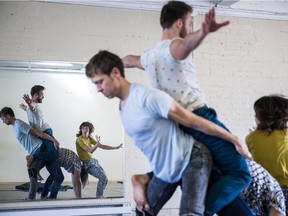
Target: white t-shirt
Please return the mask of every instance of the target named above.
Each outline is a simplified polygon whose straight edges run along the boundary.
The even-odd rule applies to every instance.
[[[30,133],[31,126],[28,124],[22,121],[23,120],[16,119],[16,120],[13,126],[13,130],[19,143],[23,146],[27,153],[30,155],[34,154],[37,150],[42,145],[42,141],[35,136],[30,134],[29,131]]]
[[[144,154],[152,165],[153,171],[157,177],[167,182],[176,182],[181,179],[184,170],[189,162],[194,142],[193,137],[185,134],[178,126],[176,122],[169,120],[167,116],[173,102],[173,98],[164,92],[153,88],[148,88],[139,84],[131,84],[129,95],[126,101],[125,106],[120,112],[121,118],[126,132],[133,140],[136,145]]]
[[[34,110],[31,110],[28,106],[27,113],[28,120],[31,126],[39,130],[44,131],[50,128],[49,124],[44,120],[44,116],[42,110],[39,105],[40,104],[36,104],[36,106]]]
[[[191,111],[197,106],[201,104],[206,103],[204,96],[198,84],[195,67],[192,56],[188,56],[185,60],[176,60],[171,54],[170,49],[170,45],[173,40],[165,40],[156,44],[154,48],[144,51],[141,55],[141,64],[142,66],[148,74],[151,81],[153,87],[160,89],[166,92],[174,98],[180,104],[187,109]]]

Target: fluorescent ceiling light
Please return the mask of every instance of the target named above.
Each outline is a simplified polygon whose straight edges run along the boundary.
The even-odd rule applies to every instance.
[[[56,66],[65,67],[73,67],[73,64],[64,62],[30,62],[34,65],[38,65],[49,66],[53,66],[54,68],[54,66],[58,67]]]

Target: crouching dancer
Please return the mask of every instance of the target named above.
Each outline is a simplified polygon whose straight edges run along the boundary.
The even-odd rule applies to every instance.
[[[177,103],[173,98],[166,93],[160,90],[146,87],[142,85],[128,82],[125,78],[123,64],[120,58],[116,55],[107,51],[101,51],[92,58],[86,66],[86,74],[97,87],[98,91],[108,98],[118,97],[120,100],[119,108],[121,117],[125,130],[133,140],[135,144],[144,154],[148,159],[152,166],[154,174],[147,187],[147,196],[150,206],[149,214],[156,215],[173,194],[179,184],[182,189],[182,194],[180,206],[180,215],[203,215],[205,208],[205,199],[207,187],[212,161],[209,150],[202,144],[194,140],[192,136],[186,134],[179,128],[178,124],[182,124],[213,136],[217,136],[233,143],[239,142],[239,139],[222,128],[211,122],[190,112]]]

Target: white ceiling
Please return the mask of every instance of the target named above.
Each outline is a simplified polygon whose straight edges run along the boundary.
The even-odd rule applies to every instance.
[[[215,7],[218,15],[231,16],[251,17],[256,18],[271,19],[284,20],[288,20],[288,0],[187,0],[185,2],[194,7],[194,15],[201,14],[205,13],[210,7]],[[51,2],[62,3],[77,4],[94,6],[107,7],[123,8],[134,9],[151,10],[160,11],[162,7],[168,0],[147,0],[145,1],[139,0],[81,0],[38,0],[44,2]]]

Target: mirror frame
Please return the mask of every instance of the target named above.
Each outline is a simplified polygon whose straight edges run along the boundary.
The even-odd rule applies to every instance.
[[[124,210],[122,211],[127,211],[131,214],[131,205],[129,201],[125,197],[125,164],[125,152],[123,149],[122,158],[122,191],[123,197],[115,197],[117,198],[110,197],[102,199],[90,198],[81,198],[49,200],[22,201],[16,200],[14,201],[0,202],[0,216],[2,215],[2,210],[5,214],[12,210],[19,209],[26,209],[25,212],[27,212],[27,209],[37,209],[55,207],[61,207],[66,208],[78,206],[113,205],[112,204],[118,205],[122,205]],[[0,73],[3,71],[19,72],[32,73],[47,73],[51,72],[56,73],[85,74],[85,67],[86,63],[80,62],[74,62],[52,61],[28,61],[6,60],[0,60]],[[125,148],[125,133],[122,125],[121,132],[122,136],[122,140],[121,140]],[[93,214],[97,214],[95,210]]]

